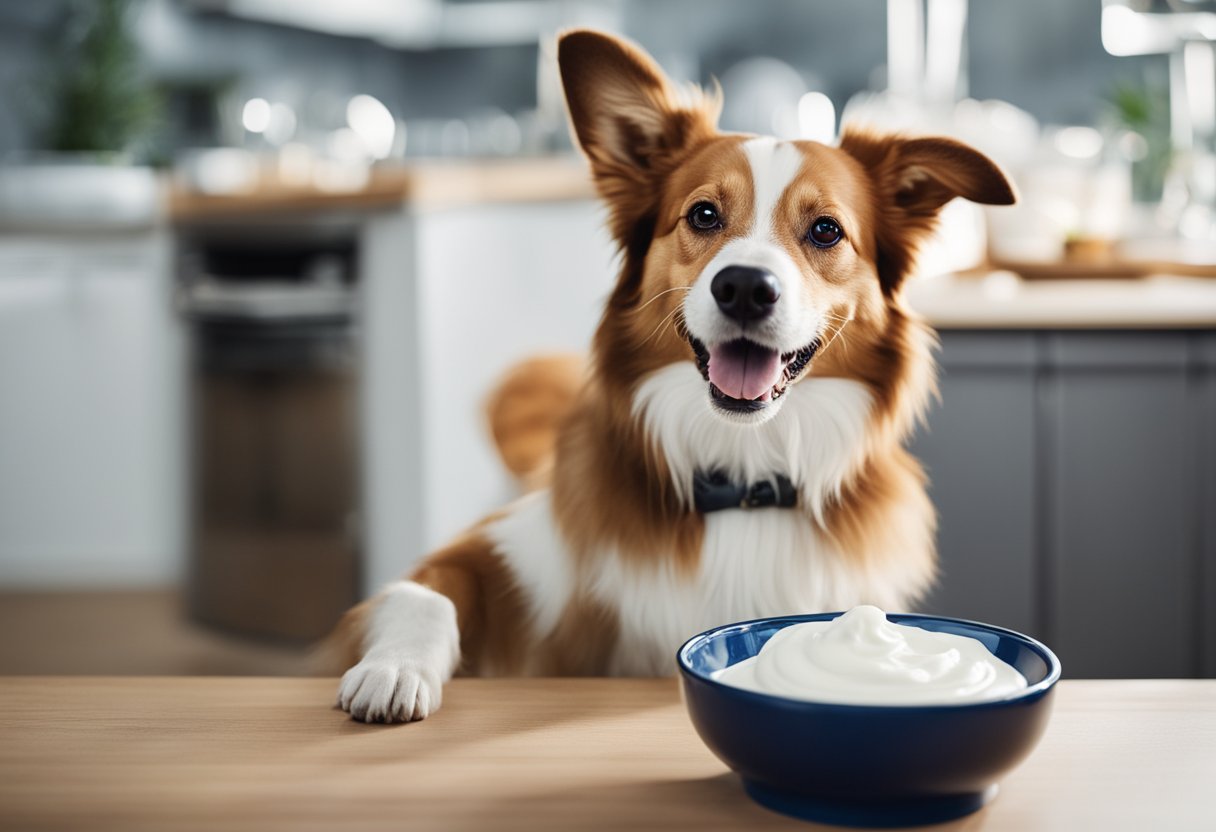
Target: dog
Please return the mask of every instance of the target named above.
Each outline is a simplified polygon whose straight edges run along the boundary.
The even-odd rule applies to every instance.
[[[548,400],[536,372],[519,374],[498,400],[527,400],[529,387],[548,403],[511,458],[516,472],[548,484],[481,522],[341,619],[333,641],[347,656],[336,702],[358,720],[391,722],[424,719],[440,706],[444,683],[457,671],[477,675],[665,675],[674,672],[674,653],[685,639],[714,625],[761,616],[840,609],[863,603],[902,611],[921,597],[935,576],[935,518],[920,465],[902,446],[935,390],[934,333],[901,302],[901,288],[943,205],[957,196],[993,206],[1014,203],[1014,189],[996,164],[965,144],[944,138],[911,138],[847,129],[837,146],[718,132],[720,95],[676,85],[637,47],[608,34],[576,29],[559,37],[558,60],[574,134],[588,161],[623,263],[594,338],[585,382],[570,382],[571,365],[556,373]]]

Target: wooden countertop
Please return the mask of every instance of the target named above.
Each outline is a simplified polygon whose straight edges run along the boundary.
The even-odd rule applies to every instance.
[[[336,682],[326,679],[10,677],[0,679],[0,829],[183,830],[239,829],[330,830],[394,829],[427,830],[816,829],[763,810],[745,796],[736,777],[704,748],[688,723],[673,680],[457,680],[447,690],[444,709],[426,722],[397,726],[363,725],[330,707]],[[1065,681],[1059,687],[1052,724],[1034,755],[1004,782],[998,799],[985,810],[942,829],[1024,832],[1028,830],[1216,830],[1216,681]]]
[[[510,201],[515,202],[592,199],[595,195],[587,165],[580,156],[490,160],[449,160],[372,167],[365,182],[352,187],[323,189],[312,185],[290,185],[271,177],[264,177],[248,189],[225,194],[208,194],[174,183],[169,187],[167,202],[171,222],[182,223],[263,215],[287,215],[320,211],[357,211],[380,210],[409,204],[411,210],[437,210],[456,206]]]
[[[1216,327],[1216,278],[1161,275],[1135,278],[1026,280],[1008,272],[995,272],[985,275],[951,275],[916,279],[907,286],[907,303],[938,329],[1179,329]]]

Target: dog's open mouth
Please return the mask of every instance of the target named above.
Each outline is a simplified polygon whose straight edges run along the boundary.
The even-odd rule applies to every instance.
[[[708,347],[694,337],[690,339],[699,370],[709,384],[712,402],[723,409],[736,412],[750,412],[762,409],[781,397],[790,385],[808,366],[818,347],[818,339],[793,352],[782,353],[746,339],[739,339]]]

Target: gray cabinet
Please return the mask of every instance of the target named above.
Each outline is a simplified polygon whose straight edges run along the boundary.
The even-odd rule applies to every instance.
[[[1070,677],[1166,677],[1216,674],[1216,534],[1211,507],[1216,503],[1216,335],[1208,332],[954,332],[943,333],[941,400],[912,446],[927,466],[940,521],[941,581],[924,607],[935,612],[983,619],[1039,635],[1058,651]]]
[[[934,612],[996,623],[1030,633],[1038,629],[1035,595],[1035,353],[1033,337],[1015,333],[961,333],[944,337],[942,361],[945,369],[940,379],[940,399],[913,448],[927,467],[933,499],[939,511],[940,581],[923,607]]]
[[[1197,421],[1199,472],[1199,492],[1197,496],[1198,526],[1198,558],[1200,586],[1198,616],[1199,622],[1201,675],[1216,678],[1216,332],[1208,332],[1197,338],[1195,351],[1197,370],[1195,381],[1198,417]]]
[[[1197,650],[1195,544],[1198,474],[1191,423],[1186,335],[1178,333],[1134,333],[1119,335],[1058,334],[1046,336],[1041,401],[1045,445],[1040,480],[1046,511],[1043,542],[1050,571],[1044,586],[1043,621],[1072,676],[1126,675],[1152,677],[1195,675]]]

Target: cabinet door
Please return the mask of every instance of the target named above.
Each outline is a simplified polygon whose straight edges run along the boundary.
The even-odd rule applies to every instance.
[[[614,279],[616,261],[596,204],[582,202],[486,205],[423,216],[418,219],[418,267],[422,390],[443,390],[442,395],[421,397],[426,443],[422,453],[426,480],[420,496],[426,511],[427,550],[440,545],[517,495],[517,487],[506,472],[489,438],[484,408],[487,396],[514,363],[537,355],[587,351]]]
[[[586,351],[614,279],[616,259],[596,203],[583,201],[487,204],[414,215],[387,215],[368,222],[362,239],[361,268],[365,363],[364,403],[367,589],[373,589],[407,570],[411,563],[519,493],[497,456],[485,425],[485,398],[512,364],[537,354]]]
[[[64,516],[51,512],[63,483],[54,463],[74,436],[68,422],[78,410],[70,385],[62,380],[75,354],[71,314],[73,293],[71,256],[51,246],[0,239],[0,497],[0,583],[39,582],[48,567],[38,565],[62,549]]]
[[[940,403],[929,416],[927,428],[917,436],[911,447],[925,465],[931,482],[931,495],[939,515],[940,576],[936,589],[923,606],[928,612],[987,621],[1031,633],[1038,632],[1035,602],[1036,569],[1035,548],[1035,342],[1033,333],[942,333]]]
[[[1188,336],[1184,333],[1073,334],[1047,335],[1044,407],[1046,510],[1044,543],[1053,569],[1046,587],[1047,629],[1069,677],[1176,677],[1196,674],[1198,653],[1196,548],[1198,460],[1194,438],[1192,380],[1188,371]]]
[[[169,583],[180,573],[179,424],[177,341],[171,315],[165,243],[155,232],[133,235],[9,238],[0,241],[0,408],[0,580],[15,584]]]
[[[1198,629],[1200,641],[1200,675],[1216,679],[1216,332],[1206,332],[1196,336],[1194,354],[1197,358],[1196,387],[1196,443],[1200,451],[1197,510],[1199,514],[1199,535],[1197,558],[1201,590],[1198,605]]]

